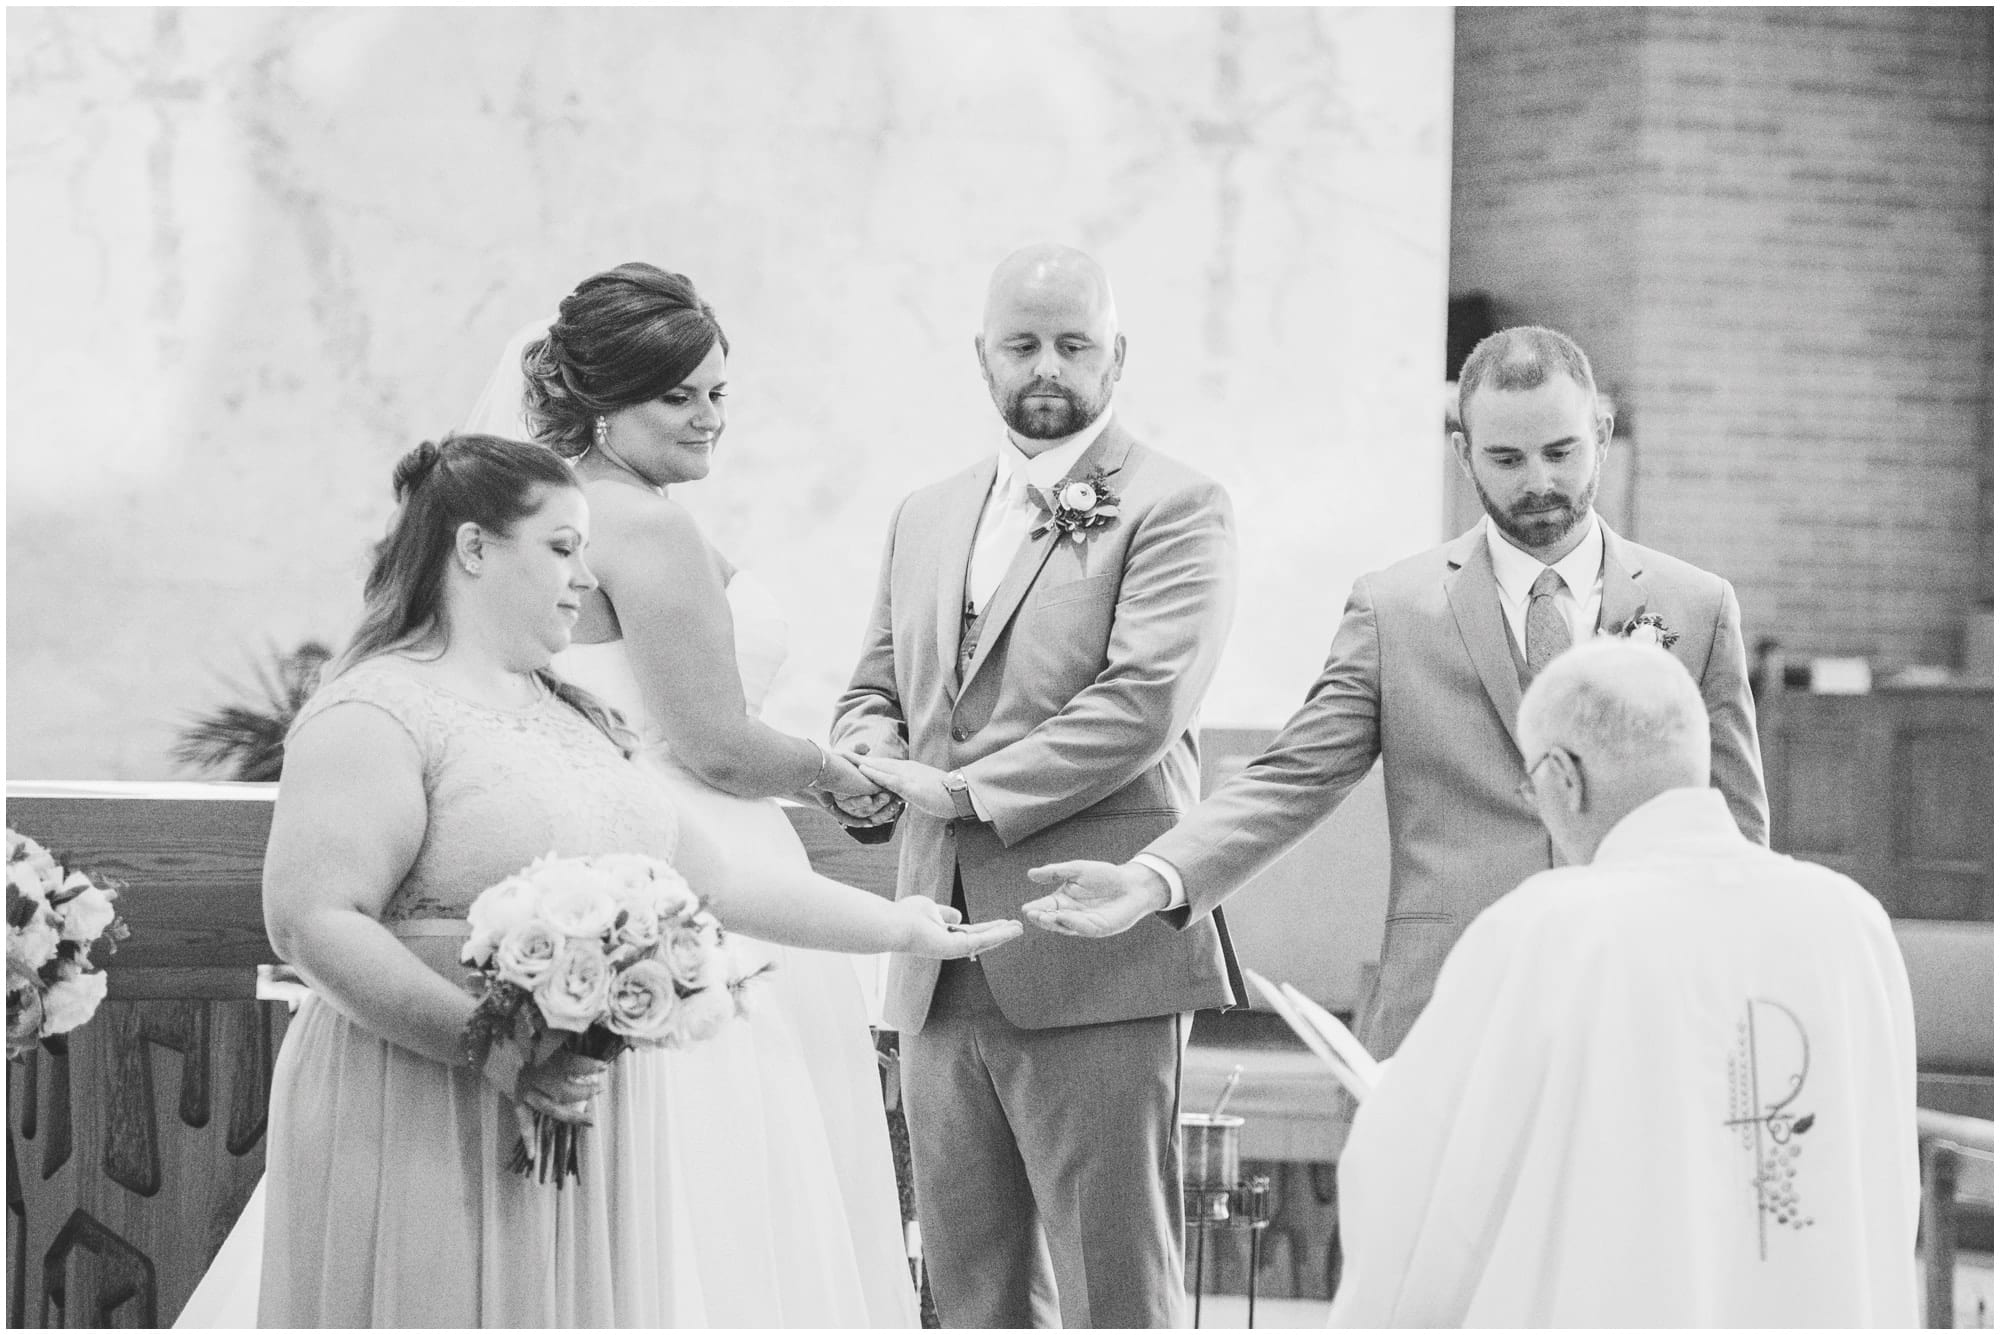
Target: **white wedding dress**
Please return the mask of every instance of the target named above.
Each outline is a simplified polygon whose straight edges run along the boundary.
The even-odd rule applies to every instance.
[[[732,945],[745,969],[767,962],[776,966],[753,986],[749,1015],[704,1044],[627,1064],[630,1078],[660,1081],[650,1095],[671,1112],[664,1127],[687,1140],[678,1156],[679,1190],[701,1215],[688,1254],[674,1258],[673,1269],[698,1275],[698,1323],[718,1327],[917,1327],[918,1319],[869,1024],[874,960],[778,947],[737,936]],[[640,761],[664,783],[683,823],[702,825],[714,843],[750,860],[805,864],[805,851],[776,800],[746,800],[712,789],[681,767],[647,714],[622,642],[573,647],[556,658],[555,670],[620,710],[645,741]],[[262,1182],[175,1325],[182,1328],[238,1328],[256,1325],[265,1201]],[[756,713],[785,655],[785,620],[764,586],[740,572],[728,586],[746,703]]]
[[[680,1079],[671,1091],[677,1126],[697,1126],[712,1151],[696,1165],[715,1179],[689,1185],[691,1199],[731,1201],[733,1241],[706,1238],[701,1268],[712,1324],[731,1326],[915,1327],[919,1325],[870,1024],[880,1004],[881,959],[788,948],[736,936],[733,945],[744,966],[775,965],[752,986],[748,1017],[709,1042],[672,1054]],[[555,671],[618,709],[643,740],[640,758],[668,787],[684,824],[701,826],[714,844],[750,864],[807,866],[806,852],[776,799],[742,799],[709,786],[682,766],[647,710],[623,642],[573,646],[554,659]],[[746,706],[756,716],[787,653],[787,626],[777,601],[756,577],[739,570],[726,586]],[[809,1080],[823,1137],[810,1144],[772,1144],[758,1091],[802,1063]],[[827,1239],[852,1239],[851,1256]]]

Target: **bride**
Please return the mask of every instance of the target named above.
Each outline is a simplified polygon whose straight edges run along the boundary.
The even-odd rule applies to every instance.
[[[718,553],[668,488],[706,477],[723,431],[727,338],[688,279],[636,262],[587,278],[562,302],[555,322],[516,335],[466,428],[520,435],[571,459],[593,514],[592,566],[600,582],[555,670],[616,706],[642,737],[642,756],[671,790],[678,810],[745,865],[806,866],[806,854],[775,796],[814,792],[853,801],[876,793],[875,785],[821,744],[765,726],[756,713],[786,653],[784,617],[766,587]],[[722,1040],[673,1054],[682,1071],[677,1124],[697,1123],[718,1152],[703,1157],[721,1190],[743,1203],[738,1229],[706,1237],[704,1291],[729,1295],[736,1309],[709,1315],[722,1325],[915,1326],[917,1312],[869,1023],[872,990],[849,957],[747,942],[737,944],[775,966],[764,981],[764,1008]],[[783,1069],[804,1059],[818,1106],[795,1118],[807,1131],[771,1137],[757,1072]]]
[[[819,744],[762,725],[755,714],[785,654],[783,616],[766,588],[718,554],[667,488],[706,476],[722,429],[727,339],[687,279],[638,263],[587,278],[562,304],[558,318],[515,335],[464,429],[538,441],[571,459],[592,513],[591,565],[602,587],[587,598],[571,647],[556,657],[553,669],[618,708],[644,741],[641,757],[668,786],[680,815],[745,868],[806,865],[806,854],[774,796],[815,791],[861,806],[876,787]],[[712,1180],[688,1183],[693,1199],[731,1201],[726,1216],[705,1219],[694,1258],[711,1326],[916,1327],[918,1319],[869,1024],[870,990],[850,958],[753,942],[734,936],[746,968],[771,963],[747,1022],[644,1068],[661,1073],[676,1130],[704,1147],[681,1165]],[[177,1325],[245,1326],[256,1302],[255,1238],[261,1230],[261,1188]],[[816,1107],[795,1108],[801,1065]]]

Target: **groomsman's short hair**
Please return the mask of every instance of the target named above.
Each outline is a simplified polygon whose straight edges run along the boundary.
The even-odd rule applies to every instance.
[[[1563,745],[1623,767],[1647,768],[1670,763],[1707,778],[1710,758],[1710,720],[1699,689],[1685,666],[1663,648],[1610,636],[1597,636],[1562,652],[1537,675],[1524,695],[1518,717],[1521,739],[1531,753],[1550,745]]]
[[[1552,373],[1561,372],[1583,388],[1596,403],[1597,391],[1589,359],[1573,340],[1558,331],[1538,326],[1518,326],[1498,331],[1481,340],[1467,357],[1458,379],[1458,414],[1460,429],[1470,435],[1466,409],[1473,391],[1483,384],[1502,390],[1528,390],[1545,383]]]

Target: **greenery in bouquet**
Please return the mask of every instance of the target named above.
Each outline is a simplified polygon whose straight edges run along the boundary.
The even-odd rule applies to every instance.
[[[481,893],[468,912],[469,935],[460,959],[475,971],[468,985],[480,998],[465,1035],[466,1060],[477,1068],[494,1043],[508,1038],[531,1045],[558,1033],[565,1049],[595,1060],[612,1061],[631,1046],[685,1046],[712,1036],[741,1012],[750,975],[733,976],[721,925],[672,866],[656,858],[624,854],[561,858],[550,855]],[[577,1174],[578,1128],[536,1115],[510,1161],[516,1171],[562,1181]]]
[[[96,946],[107,957],[130,932],[116,911],[117,883],[67,867],[38,843],[9,828],[7,833],[7,1032],[9,1060],[25,1055],[39,1042],[53,1052],[62,1052],[65,1034],[91,1019],[104,997],[109,979],[91,953]]]

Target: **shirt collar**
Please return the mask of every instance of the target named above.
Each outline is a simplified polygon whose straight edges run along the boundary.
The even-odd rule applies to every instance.
[[[1082,430],[1060,441],[1032,458],[1025,455],[1014,442],[1009,432],[999,449],[996,482],[1003,489],[1013,486],[1019,476],[1031,484],[1046,489],[1061,481],[1078,460],[1101,436],[1110,423],[1112,412],[1108,404],[1104,411]]]
[[[1534,582],[1545,568],[1542,562],[1507,540],[1488,516],[1482,521],[1486,526],[1486,540],[1497,584],[1510,603],[1523,603],[1528,599]],[[1586,534],[1576,547],[1553,566],[1578,602],[1584,603],[1601,573],[1604,550],[1603,530],[1594,509],[1588,513]]]
[[[1712,787],[1685,787],[1666,790],[1635,808],[1613,826],[1605,835],[1592,859],[1593,864],[1642,861],[1701,850],[1724,850],[1747,843],[1737,826],[1720,791]]]

